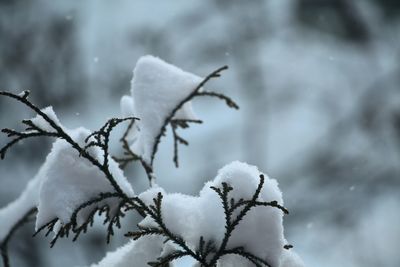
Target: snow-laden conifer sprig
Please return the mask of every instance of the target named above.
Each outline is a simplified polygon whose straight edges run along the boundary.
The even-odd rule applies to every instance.
[[[123,169],[124,169],[130,164],[128,163],[139,160],[143,165],[143,161],[140,156],[136,154],[130,149],[128,141],[126,140],[126,136],[120,139],[121,143],[122,143],[123,155],[122,157],[113,156],[113,159],[118,163],[120,168]],[[130,131],[129,130],[129,127],[128,127],[126,132]],[[151,169],[148,170],[151,171]]]
[[[110,135],[113,129],[119,124],[126,121],[133,121],[139,119],[135,117],[128,117],[126,118],[112,118],[107,121],[99,130],[95,131],[86,137],[85,142],[87,143],[83,149],[85,151],[91,147],[99,147],[103,152],[103,160],[102,164],[104,168],[108,168],[109,151],[109,147]],[[93,139],[95,140],[90,140]]]
[[[221,199],[225,215],[225,233],[224,238],[217,252],[214,257],[211,261],[210,266],[214,266],[220,257],[224,255],[231,254],[236,254],[243,257],[247,258],[258,266],[270,266],[267,262],[244,250],[243,248],[227,249],[226,248],[230,238],[237,225],[241,222],[248,212],[253,208],[259,206],[268,206],[280,209],[286,214],[288,214],[288,210],[282,206],[277,203],[277,201],[266,202],[257,200],[263,187],[264,183],[264,176],[262,173],[260,176],[260,182],[254,194],[250,200],[241,199],[237,201],[233,198],[229,198],[229,192],[234,189],[226,183],[222,183],[222,189],[215,187],[211,187],[219,196]],[[235,211],[244,206],[237,216],[233,218]]]
[[[175,119],[170,121],[170,123],[173,135],[174,143],[174,150],[173,163],[174,161],[176,167],[179,167],[178,146],[178,144],[180,144],[188,146],[189,142],[185,139],[180,136],[177,132],[177,129],[180,128],[185,129],[189,127],[189,123],[197,123],[201,124],[203,122],[200,120],[189,120]]]
[[[207,259],[210,254],[210,253],[214,252],[214,253],[216,252],[216,248],[213,240],[208,240],[206,243],[203,236],[200,236],[198,248],[196,252],[196,253],[200,258]]]
[[[114,156],[112,157],[119,165],[120,169],[125,169],[128,164],[134,161],[140,161],[141,164],[146,174],[149,181],[151,187],[154,184],[155,178],[153,167],[153,166],[148,164],[140,155],[138,155],[132,151],[126,138],[126,134],[129,130],[129,125],[124,135],[120,140],[122,144],[122,147],[124,156],[122,157],[118,157]],[[132,125],[134,124],[129,124]]]
[[[156,247],[162,249],[162,253],[151,251],[152,256],[145,258],[149,265],[163,267],[167,266],[175,260],[185,256],[191,257],[202,267],[214,267],[228,259],[230,255],[241,257],[240,261],[262,267],[278,266],[284,241],[281,212],[289,213],[278,201],[283,204],[279,189],[275,180],[266,178],[255,168],[242,163],[235,162],[223,168],[214,182],[207,184],[197,197],[164,193],[162,188],[153,187],[139,196],[135,195],[128,182],[131,192],[123,182],[126,178],[109,155],[109,143],[112,130],[119,124],[126,121],[130,124],[121,139],[125,153],[125,158],[117,159],[121,166],[125,166],[131,161],[136,160],[140,161],[145,170],[151,186],[155,185],[154,180],[153,162],[160,142],[168,126],[171,126],[174,140],[174,163],[178,167],[178,144],[188,145],[187,141],[178,134],[178,128],[188,128],[190,123],[202,123],[189,113],[190,101],[197,96],[210,96],[224,100],[229,107],[237,109],[236,103],[225,95],[203,90],[203,86],[211,79],[219,76],[226,66],[216,70],[203,79],[192,79],[193,75],[167,66],[173,75],[166,77],[174,81],[177,74],[190,78],[189,86],[183,88],[184,93],[169,99],[168,108],[164,109],[160,120],[156,127],[140,124],[145,120],[137,121],[133,114],[122,119],[114,118],[109,120],[98,130],[91,134],[86,130],[80,132],[81,140],[61,125],[52,110],[40,109],[28,100],[29,91],[18,95],[0,91],[0,95],[13,98],[31,108],[37,115],[34,119],[22,121],[27,127],[23,132],[7,129],[2,131],[14,138],[0,151],[3,158],[8,149],[21,140],[36,136],[52,136],[66,141],[57,141],[48,157],[51,161],[44,164],[55,173],[69,161],[60,161],[60,155],[70,156],[74,165],[82,163],[80,158],[89,160],[88,169],[93,168],[86,177],[105,178],[111,183],[101,180],[107,185],[93,191],[86,191],[75,186],[79,181],[67,179],[74,190],[82,194],[69,210],[63,213],[54,212],[54,207],[44,205],[47,199],[58,198],[53,195],[40,195],[39,212],[41,220],[36,220],[37,233],[44,231],[56,233],[50,243],[53,247],[57,239],[72,236],[73,242],[92,225],[94,217],[97,213],[105,213],[106,217],[104,223],[107,228],[107,242],[114,233],[115,227],[119,228],[121,218],[129,211],[137,211],[144,219],[138,226],[139,230],[127,233],[126,236],[132,238],[136,244],[145,244],[151,240],[156,242]],[[141,130],[137,126],[143,126],[154,142],[138,143],[143,147],[132,147],[128,136],[130,130]],[[154,64],[165,64],[156,59],[147,57],[143,59],[140,68],[149,67],[147,71],[152,74]],[[47,186],[48,192],[59,186],[60,181],[49,178]],[[179,221],[180,217],[185,218],[191,217],[193,224],[176,226],[175,221]],[[1,243],[1,250],[5,267],[9,266],[6,246]],[[188,200],[193,206],[178,206],[181,200]],[[209,231],[205,227],[216,221],[219,225]],[[72,175],[66,171],[66,177],[85,177],[80,173]],[[19,224],[18,222],[6,238],[7,242]],[[146,77],[153,81],[158,78],[160,73]],[[157,112],[157,105],[148,105],[151,111]],[[139,94],[139,102],[149,96]],[[145,123],[154,121],[151,113]],[[250,211],[256,209],[255,222]],[[151,104],[166,100],[161,97]],[[262,207],[271,208],[265,211],[261,212]],[[270,249],[263,246],[271,243]],[[211,203],[216,209],[209,209]],[[145,78],[136,83],[145,82]],[[197,231],[190,231],[193,226]],[[41,183],[42,189],[46,183]],[[150,83],[153,87],[158,84]],[[259,234],[263,235],[258,239]]]
[[[168,125],[170,125],[172,130],[174,142],[173,157],[173,161],[176,167],[179,167],[178,144],[189,145],[188,141],[183,138],[178,134],[177,129],[180,128],[184,129],[189,127],[191,123],[202,123],[202,120],[192,119],[176,119],[175,117],[179,110],[196,97],[207,96],[215,97],[226,102],[227,106],[235,109],[239,109],[239,106],[230,98],[224,94],[202,90],[203,87],[209,80],[220,77],[222,72],[228,68],[228,66],[223,66],[210,73],[195,87],[191,91],[188,95],[179,101],[172,110],[165,118],[159,132],[156,136],[152,149],[149,162],[147,162],[140,156],[133,152],[127,140],[127,136],[130,129],[132,128],[133,124],[129,125],[124,135],[121,139],[124,157],[113,157],[120,164],[121,168],[125,168],[132,161],[140,160],[150,180],[154,178],[153,167],[154,159],[158,149],[158,146],[167,129]]]
[[[121,228],[121,218],[125,216],[124,209],[128,205],[127,200],[122,198],[120,194],[108,192],[109,193],[102,193],[98,196],[82,204],[77,208],[76,208],[72,214],[69,222],[60,226],[58,218],[50,220],[49,222],[38,228],[34,235],[35,236],[39,233],[45,230],[47,231],[45,235],[46,237],[52,232],[56,232],[49,245],[53,247],[59,238],[69,237],[69,235],[73,236],[73,243],[77,240],[81,233],[85,233],[93,224],[95,215],[100,215],[105,214],[105,219],[102,224],[107,225],[107,243],[109,243],[111,238],[114,234],[114,227]],[[93,208],[83,223],[78,223],[78,213],[84,209],[91,206],[102,202],[111,198],[117,198],[121,200],[115,212],[112,212],[107,204]],[[129,201],[131,206],[134,203]]]
[[[109,169],[108,162],[108,151],[110,134],[114,127],[123,122],[129,120],[134,120],[137,118],[126,118],[122,119],[116,118],[110,119],[99,131],[95,131],[92,135],[95,141],[91,141],[87,138],[89,142],[86,146],[79,145],[70,135],[66,129],[59,123],[58,119],[35,105],[28,99],[29,91],[24,91],[20,94],[16,94],[8,92],[0,91],[0,96],[8,97],[16,100],[27,106],[37,114],[36,118],[29,120],[24,120],[21,122],[27,126],[24,131],[17,131],[12,129],[4,128],[1,131],[13,139],[0,149],[0,156],[3,160],[6,154],[11,147],[23,140],[32,137],[55,137],[64,140],[70,144],[72,148],[78,151],[79,155],[88,160],[102,172],[111,185],[115,192],[102,194],[97,199],[84,203],[75,210],[70,222],[64,225],[58,225],[56,217],[40,228],[35,234],[47,228],[48,229],[47,236],[52,230],[57,230],[55,236],[51,242],[52,247],[60,237],[67,237],[71,231],[75,234],[74,240],[92,224],[94,215],[98,212],[106,212],[107,215],[104,224],[108,223],[107,230],[107,242],[114,233],[113,226],[120,227],[120,217],[124,216],[121,210],[122,206],[131,201],[129,197],[124,193],[116,181]],[[101,207],[93,209],[87,220],[83,224],[78,226],[76,219],[77,213],[83,208],[95,203],[98,203],[109,197],[118,197],[121,203],[116,214],[110,215],[105,205]],[[7,243],[16,229],[23,224],[18,222],[1,245],[2,257],[5,266],[9,266],[7,248]],[[88,148],[92,146],[98,146],[103,152],[104,157],[102,162],[97,158],[89,153]],[[31,213],[27,213],[20,221],[24,223]],[[37,124],[38,118],[41,120],[45,127]],[[32,212],[37,210],[35,208]]]
[[[136,240],[142,237],[152,235],[160,235],[171,241],[180,247],[185,255],[189,255],[194,258],[202,264],[206,264],[206,262],[201,258],[195,252],[190,249],[183,238],[171,232],[168,228],[164,222],[162,215],[162,204],[163,196],[161,192],[159,192],[156,198],[153,199],[153,204],[147,206],[140,198],[136,198],[138,205],[145,213],[148,216],[156,222],[157,227],[143,227],[138,224],[139,231],[131,232],[126,233],[125,236],[130,237]],[[162,266],[164,265],[154,265],[157,263],[152,261],[153,266]],[[170,261],[174,260],[172,256]],[[161,261],[165,260],[164,256]],[[176,251],[172,252],[175,253]]]
[[[4,159],[7,151],[14,145],[23,140],[31,137],[46,136],[54,137],[58,137],[57,133],[52,132],[48,132],[33,124],[31,120],[24,120],[21,122],[28,126],[23,132],[19,132],[13,129],[4,128],[0,131],[4,133],[9,137],[14,138],[10,142],[0,149],[0,159]],[[42,115],[43,118],[47,117],[47,115],[29,101],[28,98],[30,92],[27,90],[19,94],[15,94],[7,92],[0,91],[0,95],[6,96],[17,100],[23,103],[32,109],[38,114]],[[55,124],[51,126],[59,126]]]
[[[111,184],[115,191],[125,198],[128,199],[128,198],[117,183],[108,168],[107,164],[105,165],[86,151],[85,147],[82,147],[64,130],[62,126],[34,104],[28,99],[29,91],[24,91],[19,94],[15,94],[8,92],[0,91],[0,95],[12,98],[26,105],[49,124],[54,132],[43,129],[31,121],[33,120],[24,120],[23,122],[29,126],[27,131],[20,132],[6,128],[1,130],[2,132],[6,133],[8,137],[15,137],[0,150],[1,159],[3,160],[8,149],[20,141],[27,138],[41,136],[48,136],[60,138],[66,141],[76,150],[80,153],[80,155],[90,161],[93,165],[97,167],[104,173],[106,178]],[[108,133],[104,146],[108,148],[109,135]],[[116,124],[117,124],[125,120],[122,119],[114,119]]]
[[[276,208],[287,214],[289,213],[287,209],[275,201],[259,201],[259,196],[264,185],[265,176],[260,174],[260,180],[256,190],[250,199],[241,199],[237,200],[233,198],[229,194],[233,189],[228,183],[223,182],[221,187],[210,186],[217,193],[221,201],[225,216],[225,231],[223,239],[217,248],[215,240],[211,240],[205,241],[203,236],[200,237],[199,244],[196,251],[191,249],[183,238],[173,233],[165,224],[162,215],[162,206],[163,194],[159,192],[151,205],[147,205],[137,197],[138,205],[144,212],[148,216],[156,223],[156,226],[144,226],[138,225],[139,231],[129,232],[125,235],[135,240],[143,237],[153,235],[164,236],[166,240],[171,241],[179,247],[179,249],[174,250],[167,254],[160,257],[156,261],[148,263],[151,266],[156,266],[161,267],[172,261],[185,256],[190,256],[199,262],[203,267],[214,267],[220,258],[226,255],[234,254],[245,258],[257,266],[264,267],[262,266],[272,267],[266,260],[256,256],[242,247],[237,247],[231,248],[227,245],[232,234],[251,209],[262,206]]]
[[[158,135],[157,136],[152,150],[150,163],[153,165],[153,162],[158,149],[158,146],[160,142],[161,138],[165,133],[166,127],[170,124],[178,110],[182,108],[184,104],[190,101],[197,96],[201,96],[205,95],[210,96],[214,96],[225,100],[229,107],[239,109],[239,107],[233,100],[226,96],[222,94],[213,93],[211,94],[205,94],[199,90],[210,80],[214,78],[218,78],[221,76],[221,72],[228,69],[228,66],[224,66],[217,69],[208,75],[194,88],[192,92],[178,103],[172,111],[166,118],[164,122]],[[186,123],[193,122],[189,120],[185,120]]]

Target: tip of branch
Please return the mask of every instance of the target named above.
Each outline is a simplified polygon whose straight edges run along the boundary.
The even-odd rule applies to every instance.
[[[284,249],[288,250],[294,247],[292,246],[294,245],[288,244],[286,245],[284,245]]]
[[[17,95],[24,99],[27,99],[28,95],[29,97],[30,91],[29,90],[25,90],[23,91]]]

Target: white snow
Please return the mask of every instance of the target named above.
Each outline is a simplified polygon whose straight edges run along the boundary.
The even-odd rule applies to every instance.
[[[238,255],[229,254],[231,255],[226,255],[222,257],[220,261],[217,263],[217,267],[254,267],[255,265],[248,260]]]
[[[64,223],[68,222],[73,212],[78,206],[102,193],[115,191],[109,182],[101,171],[85,158],[79,156],[79,153],[68,143],[64,140],[60,139],[54,142],[52,149],[38,173],[28,184],[26,188],[17,199],[0,210],[0,242],[4,240],[12,228],[27,212],[33,208],[38,207],[38,211],[36,221],[36,229],[55,218],[59,218],[58,228]],[[109,169],[118,184],[125,193],[129,196],[133,196],[134,192],[115,161],[109,157]],[[78,128],[74,130],[66,130],[68,133],[79,145],[84,146],[84,140],[90,134],[89,130],[82,128]],[[108,199],[96,204],[96,206],[102,206],[108,203],[111,215],[119,205],[116,199]],[[47,131],[53,130],[49,124],[40,117],[36,117],[32,121],[40,128]],[[78,223],[83,223],[95,206],[95,204],[82,210],[78,215]],[[98,147],[88,149],[88,152],[102,163],[103,153]],[[61,126],[51,107],[42,110],[59,125]]]
[[[220,198],[209,186],[221,187],[222,181],[227,183],[234,188],[230,193],[230,197],[247,199],[251,199],[260,181],[260,172],[257,167],[235,161],[220,169],[215,179],[205,184],[198,196],[191,196],[178,193],[168,194],[157,185],[140,194],[139,198],[148,205],[153,204],[153,200],[160,191],[163,195],[162,212],[164,223],[170,231],[182,237],[191,249],[196,250],[200,237],[204,237],[205,241],[212,240],[217,241],[216,245],[219,246],[224,236],[225,230],[225,217]],[[283,212],[273,207],[256,207],[251,210],[239,224],[234,231],[228,243],[227,248],[243,247],[246,251],[269,262],[272,267],[304,267],[302,261],[292,250],[288,251],[282,248],[286,242],[284,238],[282,220]],[[162,237],[144,237],[127,245],[112,253],[108,253],[106,257],[97,265],[93,265],[90,267],[100,267],[107,266],[114,267],[137,266],[146,266],[147,261],[153,261],[174,251],[179,250],[178,246],[170,241],[164,243]],[[283,205],[282,195],[275,180],[264,174],[265,179],[264,186],[257,201],[271,201],[276,200],[279,204]],[[217,266],[222,267],[248,267],[255,265],[239,255],[226,255],[220,259]],[[155,227],[158,225],[148,216],[138,224],[143,227]],[[198,266],[193,260],[190,266]],[[189,266],[180,264],[176,261],[176,266]]]
[[[157,184],[154,184],[152,187],[143,192],[139,194],[139,198],[147,205],[153,204],[153,198],[155,198],[160,192],[163,196],[167,195],[167,194],[164,189]]]
[[[285,250],[283,254],[282,255],[281,264],[278,266],[283,267],[305,267],[305,265],[299,256],[291,249],[292,250]]]
[[[147,227],[149,228],[156,227],[158,226],[156,222],[149,216],[146,216],[138,225],[141,227]]]
[[[147,263],[151,261],[155,261],[160,255],[162,251],[163,243],[163,238],[158,236],[148,236],[139,239],[135,241],[131,241],[125,245],[117,249],[116,251],[107,253],[106,257],[101,260],[98,264],[94,264],[89,267],[133,267],[131,266],[140,267],[146,267],[150,266]]]
[[[282,253],[284,244],[283,227],[283,215],[282,211],[272,207],[256,207],[249,212],[233,233],[228,244],[228,248],[232,248],[242,246],[248,251],[261,258],[265,259],[273,266],[278,266],[280,256]],[[207,199],[213,195],[208,186],[218,186],[224,181],[234,188],[229,194],[237,200],[241,198],[246,199],[250,199],[256,190],[260,180],[259,176],[261,173],[256,167],[240,162],[236,161],[222,168],[219,172],[217,177],[213,181],[206,184],[200,195]],[[258,201],[272,201],[276,200],[280,205],[283,205],[282,195],[276,180],[270,178],[264,174],[265,182]]]
[[[120,105],[121,111],[123,118],[130,117],[134,116],[134,102],[132,97],[131,96],[123,95],[120,101]]]
[[[124,118],[131,117],[135,117],[134,104],[133,98],[130,96],[125,95],[121,98],[120,102],[120,106],[123,119]],[[126,140],[131,143],[135,141],[137,138],[139,130],[138,123],[138,121],[134,121],[133,125],[129,131],[126,137]]]
[[[197,249],[200,236],[204,236],[205,240],[216,240],[220,242],[223,238],[225,231],[225,217],[220,199],[210,186],[221,187],[221,183],[226,182],[234,188],[229,195],[237,200],[241,198],[250,199],[258,186],[260,173],[256,167],[239,162],[233,162],[220,170],[216,178],[212,181],[208,182],[200,192],[199,196],[191,196],[178,193],[170,194],[164,194],[162,205],[162,212],[165,224],[173,232],[183,237],[191,248]],[[227,249],[241,246],[253,254],[270,262],[272,266],[279,266],[280,258],[283,251],[284,241],[282,221],[282,211],[272,207],[257,207],[252,209],[240,223],[229,240]],[[283,205],[282,196],[276,181],[265,175],[265,183],[258,201],[275,201]],[[161,190],[151,189],[139,196],[146,196],[148,202]],[[153,225],[147,217],[142,223]],[[232,257],[224,257],[221,262],[228,261]]]
[[[131,147],[134,152],[139,155],[148,163],[150,163],[155,140],[168,116],[172,113],[173,109],[192,92],[202,80],[199,76],[186,72],[154,56],[149,55],[139,58],[133,73],[133,78],[131,84],[131,91],[133,102],[133,115],[132,112],[132,106],[129,107],[131,100],[124,96],[121,100],[121,108],[123,115],[129,114],[141,118],[138,122],[139,127],[138,138]],[[187,119],[192,120],[197,119],[193,111],[191,103],[187,101],[176,113],[174,119]]]
[[[14,201],[10,203],[5,207],[0,210],[0,243],[4,240],[9,233],[12,228],[17,222],[21,220],[26,213],[37,206],[38,195],[40,183],[41,175],[41,169],[36,176],[29,182],[24,190],[18,198]]]
[[[53,145],[52,150],[46,159],[43,168],[38,204],[38,211],[36,223],[36,229],[53,219],[58,218],[63,223],[68,223],[73,212],[78,206],[102,193],[115,191],[109,182],[101,171],[85,158],[79,156],[79,153],[74,149],[66,141],[59,139]],[[119,168],[116,162],[109,158],[109,169],[118,184],[124,192],[130,196],[134,194],[130,185]],[[108,199],[84,209],[78,213],[78,223],[83,223],[90,212],[95,206],[109,205],[112,212],[118,207],[118,199]],[[81,146],[84,144],[84,140],[91,132],[83,128],[79,128],[69,132],[70,136]],[[102,157],[102,151],[96,147],[90,149],[89,153],[100,161]]]
[[[31,119],[32,123],[42,130],[49,132],[55,132],[55,130],[42,116],[38,115],[35,116],[35,117]],[[40,110],[44,113],[51,119],[59,126],[62,127],[62,126],[59,120],[52,107],[53,106],[49,106]]]
[[[172,241],[170,240],[164,243],[163,249],[159,257],[165,257],[172,253],[177,251],[181,251],[181,250],[178,245],[177,245]]]

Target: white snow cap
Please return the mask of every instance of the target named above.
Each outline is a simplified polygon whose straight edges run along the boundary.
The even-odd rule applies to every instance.
[[[55,132],[55,129],[40,115],[36,115],[35,117],[31,119],[32,123],[42,130],[49,132]],[[62,126],[59,120],[52,107],[53,106],[49,106],[40,110],[44,113],[51,119],[57,124],[55,125],[62,127]]]
[[[139,239],[135,241],[131,241],[125,245],[119,248],[115,251],[107,254],[98,264],[94,264],[89,267],[146,267],[150,266],[147,263],[151,261],[154,261],[161,255],[164,244],[164,238],[157,236],[147,236]]]
[[[132,97],[131,96],[123,95],[120,101],[120,105],[121,111],[123,118],[129,117],[133,117],[135,112],[134,111],[134,102]]]
[[[184,71],[179,68],[151,55],[140,57],[133,72],[133,78],[131,82],[131,100],[125,95],[121,100],[121,111],[124,116],[133,115],[141,119],[136,122],[141,132],[137,131],[138,137],[131,148],[135,153],[143,157],[146,162],[150,163],[155,140],[161,129],[164,122],[176,106],[190,94],[199,84],[203,80],[198,76]],[[191,103],[187,101],[175,114],[174,119],[186,119],[193,120],[197,119],[193,111]]]
[[[216,193],[209,186],[220,187],[222,182],[228,183],[233,189],[228,195],[238,201],[240,198],[251,199],[257,188],[260,181],[260,172],[256,167],[237,161],[229,164],[219,170],[218,174],[214,180],[206,183],[198,196],[190,196],[177,193],[167,194],[161,187],[156,186],[140,194],[139,198],[148,205],[152,204],[154,199],[160,191],[163,195],[162,212],[164,222],[168,229],[184,239],[192,250],[196,250],[201,235],[206,241],[213,240],[221,243],[225,232],[225,217],[221,201]],[[282,222],[283,212],[275,207],[256,207],[251,210],[237,226],[227,244],[227,248],[243,247],[246,251],[265,260],[273,267],[305,267],[300,258],[292,251],[288,251],[283,248],[285,242]],[[91,267],[124,267],[133,266],[144,267],[148,261],[154,261],[161,255],[165,255],[179,248],[169,242],[165,243],[161,237],[144,237],[125,246],[113,253],[109,253],[99,264]],[[264,174],[265,179],[263,188],[257,200],[269,202],[274,200],[283,206],[282,195],[276,181]],[[219,261],[217,267],[251,267],[255,265],[246,259],[237,255],[225,255]],[[148,216],[139,223],[142,227],[155,227],[156,223]],[[196,262],[191,266],[200,266]],[[149,242],[155,242],[152,246]]]
[[[124,118],[131,117],[135,117],[134,106],[134,102],[132,97],[130,96],[125,95],[121,98],[120,102],[120,106],[123,119]],[[131,129],[130,128],[126,137],[126,140],[131,143],[136,141],[139,131],[138,121],[134,121],[132,126]]]
[[[0,243],[5,239],[10,232],[13,226],[17,224],[29,211],[33,209],[38,205],[39,191],[40,185],[42,181],[44,170],[43,165],[39,171],[32,180],[30,180],[24,190],[18,198],[1,209],[0,210]],[[36,126],[42,130],[49,132],[55,132],[54,128],[40,115],[36,115],[35,117],[31,119],[32,123]],[[63,128],[52,107],[50,106],[40,110],[44,113],[51,119],[59,126]]]
[[[11,230],[13,226],[25,216],[29,211],[37,206],[39,189],[41,178],[41,170],[27,185],[25,189],[18,198],[14,201],[10,203],[5,207],[0,210],[0,243],[4,240]]]
[[[53,219],[58,218],[61,223],[68,222],[74,210],[80,205],[90,199],[99,195],[99,193],[112,192],[114,191],[109,182],[101,171],[86,159],[79,156],[79,153],[64,140],[60,139],[54,142],[52,149],[38,173],[27,185],[25,189],[17,199],[0,210],[0,242],[4,240],[14,225],[23,218],[26,213],[33,208],[38,207],[36,223],[36,229]],[[133,196],[134,192],[115,161],[109,158],[109,168],[119,186],[128,196]],[[83,128],[79,128],[75,130],[66,130],[71,137],[79,144],[83,147],[85,138],[90,134],[89,130]],[[84,222],[89,213],[96,206],[91,206],[82,210],[78,215],[78,223]],[[97,204],[98,205],[108,204],[112,213],[119,206],[115,199],[110,199]],[[97,159],[102,159],[102,151],[98,148],[90,148],[89,153]],[[34,120],[35,125],[41,127],[45,126],[40,121]]]
[[[110,183],[99,169],[86,159],[79,156],[79,152],[74,149],[66,141],[59,139],[53,145],[52,150],[47,157],[43,167],[42,178],[39,195],[38,206],[38,211],[36,223],[36,229],[57,217],[61,223],[68,223],[73,212],[78,206],[102,193],[115,191],[112,187]],[[115,161],[109,157],[109,168],[114,178],[123,191],[129,196],[133,196],[134,192]],[[90,134],[89,130],[83,128],[79,128],[73,131],[69,131],[69,135],[79,144],[83,147],[85,138]],[[83,223],[90,212],[95,206],[90,206],[79,212],[77,219],[78,223]],[[109,199],[93,205],[101,206],[105,204],[109,205],[111,212],[118,207],[118,200],[114,199]],[[101,162],[103,155],[102,151],[97,147],[93,147],[88,150],[90,154]]]
[[[300,257],[292,250],[285,250],[282,256],[281,264],[280,267],[305,267],[305,265]]]
[[[217,177],[212,181],[205,184],[198,197],[190,196],[177,193],[164,195],[162,207],[164,222],[171,231],[183,237],[191,248],[196,248],[201,235],[206,240],[213,240],[222,241],[225,231],[225,217],[221,201],[216,193],[209,186],[220,187],[222,182],[227,183],[234,188],[230,193],[230,197],[234,197],[237,201],[241,198],[251,199],[260,181],[260,172],[256,167],[240,162],[233,162],[219,170]],[[239,224],[229,240],[227,248],[241,247],[257,256],[266,260],[273,266],[279,266],[280,259],[283,251],[284,241],[282,221],[283,212],[273,207],[254,207]],[[282,196],[276,181],[265,175],[265,182],[258,201],[276,201],[283,206]],[[233,257],[223,257],[219,264],[223,264],[226,260],[226,264],[220,266],[254,266],[246,260],[235,261],[240,265],[227,265]],[[151,199],[151,192],[156,196],[158,190],[151,190],[145,193],[147,199]],[[154,226],[147,217],[143,222],[144,225]]]

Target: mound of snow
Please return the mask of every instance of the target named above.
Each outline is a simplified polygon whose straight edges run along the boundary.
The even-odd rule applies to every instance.
[[[124,116],[136,116],[141,120],[136,122],[140,130],[135,132],[137,138],[132,145],[131,149],[138,155],[140,155],[149,165],[151,162],[151,157],[156,140],[166,119],[171,115],[175,107],[183,100],[190,95],[202,80],[199,76],[184,71],[154,56],[147,55],[140,58],[137,63],[133,72],[133,78],[131,82],[131,97],[127,96],[122,97],[121,102],[121,111]],[[174,115],[173,119],[192,120],[197,120],[192,108],[191,102],[186,102]]]
[[[50,153],[47,157],[43,167],[42,178],[40,189],[38,205],[38,211],[36,223],[36,228],[40,227],[51,220],[58,218],[62,224],[68,222],[72,214],[77,207],[102,193],[115,191],[102,172],[88,160],[80,156],[78,151],[74,149],[65,141],[60,139],[55,142]],[[109,158],[109,169],[114,178],[123,191],[129,196],[133,196],[134,193],[129,183],[118,166],[116,162]],[[70,136],[79,144],[83,147],[85,138],[91,133],[87,129],[79,128],[69,132]],[[97,206],[109,205],[111,212],[118,207],[119,200],[111,198],[95,204]],[[84,222],[91,211],[95,206],[91,205],[78,213],[78,223]],[[95,158],[102,162],[103,152],[97,147],[92,147],[87,151]]]
[[[97,264],[94,264],[89,267],[133,267],[131,266],[140,267],[146,267],[150,266],[147,263],[155,260],[161,255],[163,247],[163,238],[156,236],[148,236],[135,241],[131,241],[123,246],[117,249],[116,251],[107,253],[106,257]]]
[[[35,117],[31,119],[32,123],[42,130],[49,132],[55,132],[54,128],[41,116],[40,115],[36,115]],[[40,110],[44,113],[52,120],[57,124],[55,125],[62,127],[62,126],[59,120],[52,107],[52,105]]]
[[[220,198],[210,187],[220,187],[223,181],[234,187],[229,196],[237,200],[242,199],[251,199],[260,181],[260,171],[255,167],[239,162],[234,162],[220,169],[216,178],[212,181],[208,182],[200,192],[199,196],[190,196],[177,193],[164,195],[162,206],[162,212],[165,224],[172,232],[184,238],[192,249],[196,249],[201,235],[206,240],[216,240],[218,247],[224,236],[225,230],[225,217]],[[279,266],[280,258],[283,252],[284,241],[282,221],[283,214],[281,210],[271,207],[254,207],[246,216],[235,229],[228,243],[227,248],[244,247],[246,251],[250,252],[256,256],[266,260],[274,266]],[[283,206],[282,195],[276,181],[265,175],[265,182],[258,201],[276,201]],[[146,199],[151,199],[156,196],[159,190],[152,189],[138,196],[146,196]],[[140,224],[155,226],[148,217]],[[224,257],[221,262],[229,261],[232,257]]]

